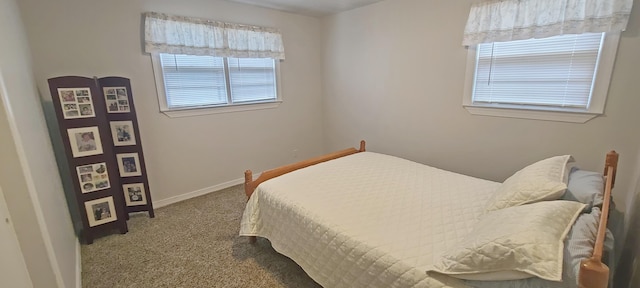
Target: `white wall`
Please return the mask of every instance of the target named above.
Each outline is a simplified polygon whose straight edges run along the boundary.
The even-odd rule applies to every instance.
[[[367,139],[370,150],[393,154],[438,167],[482,178],[501,181],[528,164],[551,155],[572,154],[583,168],[601,171],[607,151],[614,149],[621,153],[620,171],[614,197],[622,211],[629,203],[632,172],[640,138],[637,126],[640,121],[640,113],[636,112],[640,104],[638,74],[640,70],[640,38],[638,34],[640,1],[636,1],[628,30],[622,34],[616,64],[611,83],[605,114],[584,124],[578,124],[470,115],[462,106],[467,50],[461,45],[462,35],[472,1],[430,0],[396,0],[386,1],[324,18],[324,112],[326,147],[331,150],[355,145],[359,139]]]
[[[191,192],[201,190],[242,178],[244,170],[251,169],[258,172],[293,161],[293,150],[297,148],[300,159],[324,153],[321,105],[322,90],[320,24],[319,19],[240,4],[214,0],[141,0],[137,1],[123,0],[98,1],[94,0],[56,0],[52,1],[22,0],[20,4],[32,50],[35,73],[39,88],[46,101],[50,101],[46,79],[65,75],[96,76],[123,76],[131,79],[152,196],[154,201],[165,200]],[[281,85],[284,103],[275,109],[221,114],[183,118],[167,118],[159,109],[150,56],[143,53],[141,36],[142,12],[151,11],[278,28],[282,30],[287,58],[281,65]]]
[[[29,288],[33,287],[26,264],[24,260],[24,256],[21,251],[17,236],[13,227],[13,221],[9,213],[8,208],[1,187],[0,188],[0,256],[0,279],[3,279],[3,284],[9,287],[25,288]],[[2,93],[0,89],[0,94]]]
[[[76,287],[76,249],[77,241],[72,227],[51,145],[47,131],[39,98],[36,91],[29,53],[29,48],[17,4],[15,0],[1,0],[0,8],[0,79],[4,84],[3,97],[0,102],[0,181],[10,213],[14,221],[14,226],[20,245],[34,287]]]

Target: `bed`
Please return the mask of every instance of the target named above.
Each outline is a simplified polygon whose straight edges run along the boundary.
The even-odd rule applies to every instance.
[[[364,140],[358,149],[351,148],[264,172],[255,181],[250,170],[245,171],[245,192],[248,199],[241,223],[240,234],[255,242],[256,236],[268,239],[275,250],[295,261],[313,279],[324,287],[580,287],[599,288],[606,287],[609,280],[608,268],[602,261],[607,233],[606,226],[612,189],[617,168],[618,154],[613,151],[606,155],[604,175],[599,174],[602,188],[601,203],[584,204],[574,199],[565,199],[572,184],[571,175],[594,175],[576,169],[570,156],[555,157],[544,165],[562,167],[562,171],[548,170],[564,178],[541,186],[551,192],[536,201],[526,199],[513,205],[513,198],[503,198],[505,189],[523,188],[517,178],[531,171],[539,172],[541,166],[537,164],[526,167],[503,183],[499,183],[454,173],[396,157],[366,151]],[[532,248],[531,243],[515,244],[518,239],[534,237],[541,244]],[[591,230],[589,240],[582,236],[583,226]],[[579,259],[570,250],[578,250]]]

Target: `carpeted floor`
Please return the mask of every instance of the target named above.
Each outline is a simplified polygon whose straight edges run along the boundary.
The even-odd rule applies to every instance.
[[[116,287],[186,287],[320,287],[292,260],[275,252],[267,240],[258,238],[256,245],[249,244],[247,238],[238,236],[240,222],[246,199],[240,185],[155,210],[156,218],[151,219],[145,214],[133,214],[128,222],[129,232],[123,235],[115,234],[96,239],[92,245],[82,245],[82,283],[85,288]]]

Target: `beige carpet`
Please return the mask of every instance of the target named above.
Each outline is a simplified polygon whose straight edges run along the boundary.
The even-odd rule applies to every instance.
[[[133,214],[128,222],[129,232],[123,235],[115,234],[96,239],[92,245],[82,245],[82,283],[85,288],[114,287],[304,287],[320,287],[292,260],[275,252],[267,240],[259,238],[255,245],[249,244],[247,238],[238,236],[239,225],[246,199],[240,185],[155,210],[157,218],[151,219],[146,214]]]

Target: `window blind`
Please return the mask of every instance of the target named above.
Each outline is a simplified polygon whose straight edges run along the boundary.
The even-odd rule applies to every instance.
[[[588,108],[602,44],[604,39],[604,33],[587,33],[575,35],[564,35],[540,39],[535,39],[479,44],[477,56],[473,99],[473,103],[491,103],[565,107],[580,108],[584,109]]]
[[[277,99],[275,60],[267,58],[228,58],[208,56],[169,54],[160,54],[160,58],[164,80],[166,98],[168,109],[219,105],[240,104],[249,102],[272,101]]]
[[[234,103],[243,102],[275,100],[277,93],[276,88],[275,63],[273,59],[261,58],[227,58],[229,71],[231,94]]]
[[[164,78],[165,91],[168,108],[179,108],[218,105],[227,103],[227,93],[223,58],[210,56],[201,56],[170,54],[160,54],[161,65]]]

